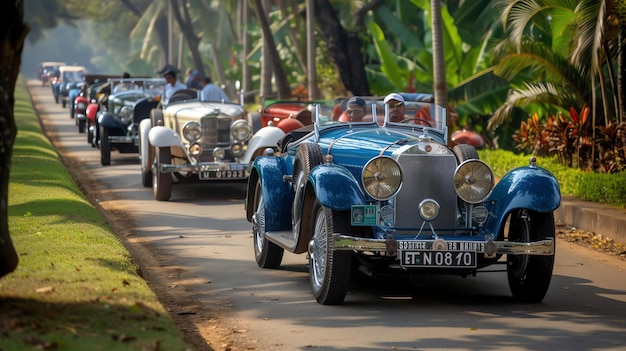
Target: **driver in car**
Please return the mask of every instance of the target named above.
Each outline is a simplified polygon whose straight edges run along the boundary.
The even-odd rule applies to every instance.
[[[384,103],[389,106],[389,122],[399,122],[403,121],[406,117],[405,116],[405,107],[404,105],[405,101],[403,97],[399,94],[395,93],[391,93],[384,98]]]

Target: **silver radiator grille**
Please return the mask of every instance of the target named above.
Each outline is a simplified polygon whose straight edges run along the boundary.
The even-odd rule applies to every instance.
[[[456,157],[452,155],[433,155],[403,154],[398,159],[403,171],[403,181],[402,188],[394,200],[395,220],[396,229],[418,229],[422,226],[423,222],[418,213],[418,206],[421,201],[427,198],[435,199],[441,206],[439,217],[432,223],[434,228],[445,228],[450,229],[455,227],[457,197],[453,187],[453,175],[457,165]],[[426,225],[424,229],[430,231],[430,227]]]
[[[230,129],[232,121],[230,117],[219,117],[217,118],[213,117],[211,118],[202,118],[201,122],[202,128],[202,143],[205,147],[210,146],[210,147],[221,146],[230,146]]]

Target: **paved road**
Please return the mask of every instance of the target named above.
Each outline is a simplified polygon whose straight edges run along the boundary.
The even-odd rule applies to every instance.
[[[245,189],[242,184],[224,185],[174,186],[171,202],[155,202],[150,188],[142,188],[137,155],[112,154],[111,166],[101,167],[98,151],[87,145],[85,135],[79,135],[67,110],[54,103],[49,88],[42,88],[35,82],[29,86],[37,111],[64,144],[64,155],[71,158],[73,167],[85,167],[109,189],[98,202],[105,208],[126,214],[136,227],[127,234],[133,244],[148,249],[153,255],[152,259],[139,263],[145,271],[164,272],[159,279],[172,291],[183,291],[198,303],[178,306],[174,312],[195,312],[188,317],[197,323],[200,333],[207,336],[206,321],[217,316],[208,311],[220,311],[215,328],[229,331],[233,349],[284,350],[620,350],[626,349],[626,265],[623,261],[565,242],[558,242],[556,265],[550,289],[542,304],[518,304],[511,300],[505,272],[491,272],[464,279],[457,277],[426,277],[417,283],[397,280],[354,282],[343,306],[319,306],[310,294],[305,256],[286,254],[280,270],[262,270],[254,262],[250,225],[244,218]],[[215,350],[225,349],[225,344],[211,343]]]

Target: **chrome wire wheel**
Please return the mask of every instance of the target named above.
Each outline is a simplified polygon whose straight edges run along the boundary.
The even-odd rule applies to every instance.
[[[263,189],[261,182],[257,181],[255,190],[254,205],[255,211],[252,217],[254,248],[255,259],[259,267],[264,268],[276,268],[280,266],[284,253],[284,249],[280,247],[266,238],[266,214],[265,201]]]
[[[328,250],[326,232],[326,215],[321,207],[316,216],[312,238],[312,249],[310,255],[311,282],[314,293],[320,291],[322,287],[326,270]]]
[[[352,255],[350,251],[335,250],[333,233],[350,233],[351,227],[345,216],[341,216],[339,212],[323,207],[316,199],[313,205],[313,221],[311,225],[312,235],[309,244],[309,273],[312,292],[318,303],[325,305],[335,305],[343,303],[347,292],[350,276]]]

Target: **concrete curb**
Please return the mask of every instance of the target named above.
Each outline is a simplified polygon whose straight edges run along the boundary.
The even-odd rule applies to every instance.
[[[561,205],[554,213],[556,224],[562,224],[582,230],[592,232],[603,236],[611,238],[616,242],[626,244],[626,209],[615,208],[595,203],[584,201],[569,197],[562,197],[561,201]]]

